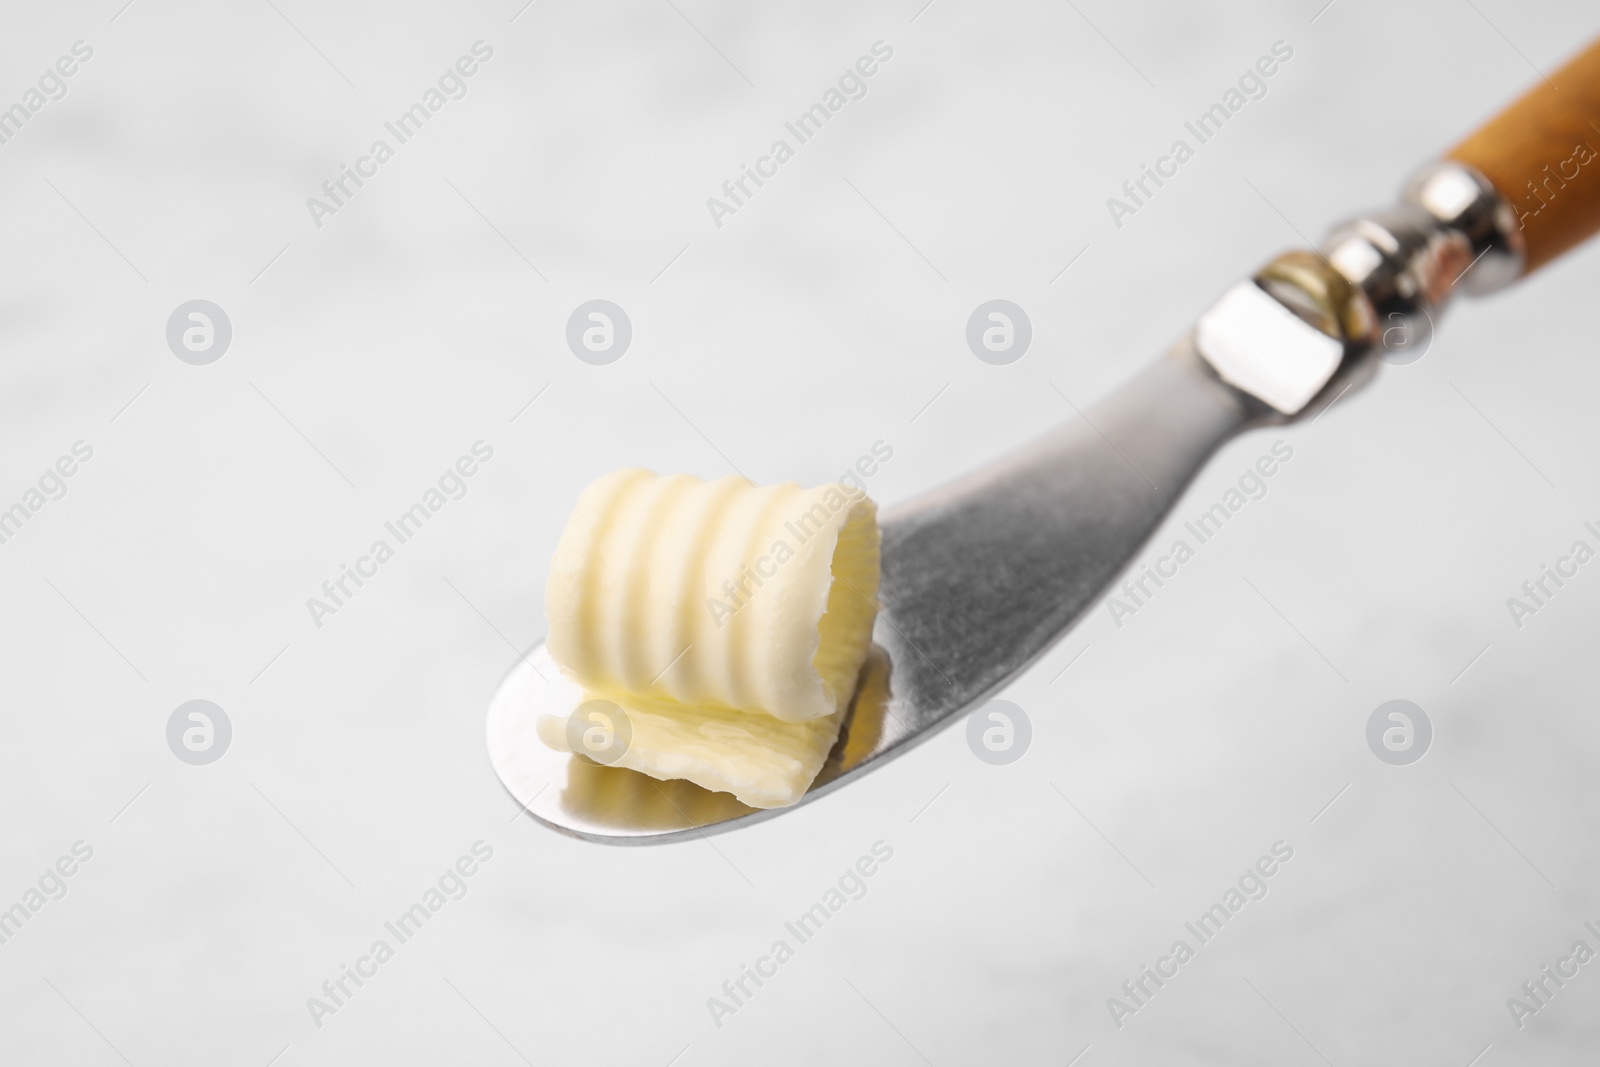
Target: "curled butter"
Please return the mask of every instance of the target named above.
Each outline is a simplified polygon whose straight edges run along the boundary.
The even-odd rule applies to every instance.
[[[879,576],[879,536],[874,502],[837,484],[805,490],[794,484],[758,487],[737,476],[710,481],[627,468],[602,477],[583,491],[556,548],[547,585],[548,648],[554,660],[592,696],[613,702],[628,714],[633,731],[628,749],[616,763],[659,777],[682,777],[763,807],[792,803],[806,790],[831,748],[870,644]],[[551,747],[566,748],[562,719],[540,724],[540,734]]]

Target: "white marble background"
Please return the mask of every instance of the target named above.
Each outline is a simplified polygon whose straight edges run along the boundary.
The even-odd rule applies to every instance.
[[[1519,631],[1504,601],[1600,517],[1592,314],[1600,250],[1585,248],[1514,291],[1454,311],[1432,350],[1308,425],[1239,440],[1220,455],[1179,511],[1198,511],[1281,435],[1295,455],[1255,502],[1122,629],[1100,608],[1006,693],[1032,716],[1033,749],[1006,769],[980,764],[956,729],[824,802],[710,843],[619,851],[565,839],[516,814],[484,757],[483,707],[514,651],[540,638],[543,568],[577,489],[618,464],[817,483],[882,438],[896,449],[873,491],[891,505],[1073,417],[1051,383],[1082,405],[1171,341],[1228,282],[1351,211],[1388,202],[1401,179],[1600,30],[1586,4],[1477,0],[1196,3],[742,3],[695,0],[312,4],[301,0],[74,0],[8,7],[0,40],[0,104],[9,105],[79,39],[95,54],[0,152],[0,506],[9,506],[80,439],[95,455],[0,551],[2,908],[81,839],[94,854],[0,951],[0,1060],[20,1064],[961,1064],[1558,1064],[1594,1062],[1600,1029],[1600,964],[1589,965],[1519,1031],[1505,1001],[1599,920],[1595,693],[1600,564],[1591,564]],[[1295,58],[1139,215],[1114,228],[1104,201],[1279,39]],[[880,38],[895,56],[846,109],[719,231],[703,203]],[[1105,1003],[1278,839],[1295,856],[1232,924],[1119,1030]],[[344,209],[315,228],[304,202],[480,38],[494,58]],[[480,438],[495,458],[334,617],[314,627],[306,601]],[[878,839],[895,855],[847,908],[719,1029],[705,1003]],[[319,1029],[305,1003],[480,839],[494,854],[453,901]],[[967,314],[994,296],[1026,307],[1036,339],[1021,363],[987,367],[964,347]],[[626,307],[636,338],[616,365],[585,366],[562,343],[568,313],[595,296]],[[1397,696],[1426,708],[1438,735],[1420,764],[1384,766],[1363,740],[1371,710]],[[168,314],[198,296],[225,308],[235,339],[212,366],[182,364],[163,340]],[[195,697],[224,707],[235,736],[219,763],[187,766],[165,744],[168,715]]]

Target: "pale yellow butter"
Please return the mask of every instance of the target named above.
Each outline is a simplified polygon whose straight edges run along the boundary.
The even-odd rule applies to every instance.
[[[592,697],[615,702],[628,716],[632,739],[616,764],[661,778],[684,778],[762,808],[794,803],[805,792],[833,745],[871,639],[879,576],[879,534],[873,501],[836,484],[805,490],[794,484],[758,487],[737,476],[711,481],[628,468],[602,477],[584,490],[556,548],[547,588],[548,648],[553,658]],[[567,750],[565,719],[548,717],[540,723],[540,736],[554,748]]]

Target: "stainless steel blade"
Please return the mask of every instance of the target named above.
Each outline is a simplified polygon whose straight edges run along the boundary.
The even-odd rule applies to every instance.
[[[883,576],[873,649],[837,746],[802,803],[815,799],[909,748],[990,695],[1039,657],[1085,613],[1155,530],[1199,468],[1230,437],[1269,414],[1264,406],[1219,380],[1186,342],[1062,428],[1020,451],[888,512],[883,517]],[[581,699],[579,689],[563,676],[540,644],[511,669],[489,707],[488,742],[492,765],[512,796],[541,823],[585,839],[613,843],[660,842],[748,824],[792,809],[759,810],[683,781],[664,782],[548,749],[537,739],[533,723],[543,714],[567,714]]]

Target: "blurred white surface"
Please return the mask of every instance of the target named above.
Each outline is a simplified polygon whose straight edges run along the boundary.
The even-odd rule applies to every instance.
[[[1505,601],[1600,518],[1591,309],[1600,256],[1591,246],[1493,300],[1455,308],[1424,360],[1385,371],[1314,424],[1245,437],[1220,455],[1152,546],[1163,546],[1280,437],[1294,449],[1269,488],[1120,628],[1102,607],[1005,693],[1032,716],[1033,748],[1009,768],[980,763],[957,728],[826,801],[712,843],[617,851],[563,839],[516,815],[483,755],[483,705],[517,649],[542,636],[542,572],[577,489],[619,464],[817,484],[882,438],[896,449],[872,490],[888,506],[1057,424],[1148,360],[1236,277],[1350,212],[1390,201],[1400,180],[1593,36],[1600,19],[1582,3],[1265,3],[741,4],[722,2],[415,4],[116,0],[13,8],[0,41],[0,107],[18,100],[78,40],[94,54],[1,150],[0,506],[10,506],[80,439],[94,455],[0,550],[6,744],[0,750],[0,908],[17,901],[80,839],[94,853],[0,950],[1,1060],[29,1064],[839,1063],[1040,1064],[1585,1063],[1600,1040],[1600,966],[1587,965],[1519,1030],[1505,1002],[1599,923],[1594,634],[1600,619],[1600,569],[1586,567],[1518,630]],[[1294,59],[1135,216],[1113,225],[1106,200],[1280,40]],[[1295,853],[1253,902],[1119,1030],[1106,1005],[1279,839]],[[715,1025],[706,1003],[880,839],[894,858],[737,1013]],[[705,205],[880,39],[894,57],[720,229]],[[480,439],[494,457],[320,629],[305,606]],[[480,40],[493,57],[319,229],[305,204]],[[493,850],[465,887],[318,1027],[307,1005],[480,840]],[[1392,697],[1416,701],[1434,722],[1433,750],[1415,766],[1385,766],[1365,746],[1367,716]],[[963,340],[968,314],[991,297],[1016,301],[1033,319],[1032,350],[1006,368],[977,361]],[[618,363],[587,366],[564,346],[567,315],[594,297],[625,307],[635,336]],[[225,708],[234,736],[221,761],[189,767],[167,749],[167,718],[191,698]],[[232,346],[207,367],[179,362],[163,336],[173,309],[201,297],[226,309]]]

